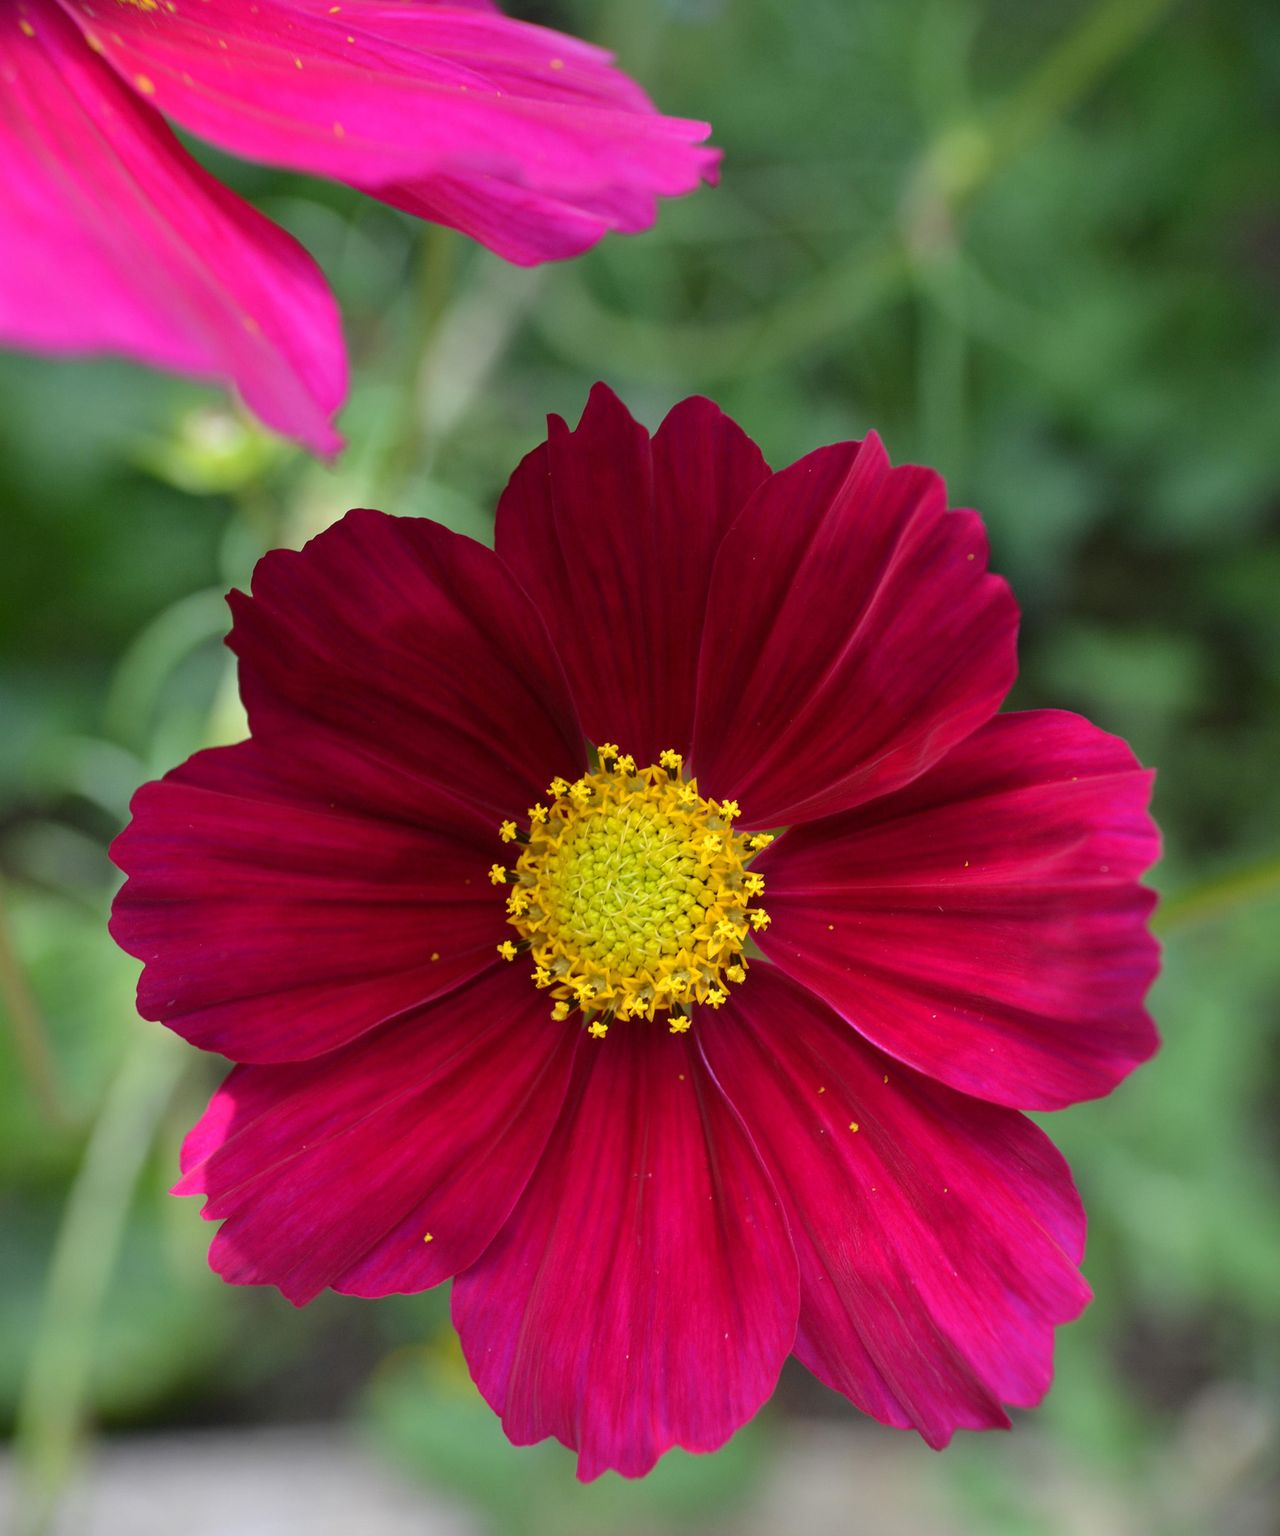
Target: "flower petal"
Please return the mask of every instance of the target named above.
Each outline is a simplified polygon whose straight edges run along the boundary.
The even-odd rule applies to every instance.
[[[161,781],[145,785],[134,799],[132,823],[113,844],[112,856],[129,877],[114,904],[111,932],[125,950],[146,962],[137,997],[141,1016],[162,1021],[196,1045],[240,1061],[271,1062],[307,1059],[345,1044],[375,1026],[452,989],[490,965],[505,928],[501,903],[484,877],[494,839],[452,837],[339,809],[322,800],[305,798],[276,774],[253,742],[233,747],[202,752]]]
[[[161,119],[98,58],[52,0],[28,0],[23,16],[6,10],[0,33],[0,147],[5,185],[0,210],[0,339],[22,347],[62,353],[118,352],[158,367],[235,384],[249,406],[268,425],[326,455],[342,445],[330,422],[346,392],[346,361],[336,306],[317,267],[297,243],[217,182],[185,152]]]
[[[190,131],[242,156],[342,180],[419,212],[494,188],[502,200],[511,188],[527,194],[524,218],[536,226],[535,201],[546,200],[544,216],[560,230],[551,247],[580,249],[609,228],[640,228],[652,223],[657,197],[687,193],[714,174],[717,153],[697,146],[709,131],[705,124],[660,116],[637,85],[612,67],[608,55],[557,32],[509,19],[491,7],[389,6],[379,0],[348,0],[339,9],[291,0],[203,0],[197,7],[115,7],[108,26],[91,0],[60,0],[122,76]],[[545,241],[535,228],[525,241],[498,238],[519,260],[536,261]],[[594,234],[584,225],[566,242],[561,204],[577,206],[596,219]],[[491,223],[458,211],[450,220],[486,239]]]
[[[363,1297],[417,1291],[433,1286],[475,1261],[502,1225],[523,1189],[560,1112],[582,1032],[550,1021],[545,1001],[523,976],[500,964],[471,985],[330,1055],[302,1064],[236,1067],[186,1141],[178,1194],[206,1194],[205,1219],[225,1221],[211,1246],[210,1263],[230,1283],[275,1285],[297,1305],[327,1287]]]
[[[333,802],[451,831],[458,823],[490,825],[525,812],[555,774],[576,778],[585,762],[582,736],[556,654],[535,608],[491,550],[427,521],[361,510],[349,513],[298,552],[272,551],[255,568],[251,597],[232,592],[234,624],[228,643],[241,659],[240,682],[253,736],[282,776]]]
[[[1048,1139],[1022,1115],[957,1094],[883,1058],[819,1000],[768,966],[758,966],[722,1013],[697,1025],[698,1037],[717,1078],[753,1134],[786,1206],[801,1268],[801,1312],[796,1354],[820,1379],[887,1424],[914,1426],[933,1447],[946,1444],[954,1429],[1007,1425],[1002,1403],[1024,1406],[1039,1402],[1052,1380],[1052,1327],[1078,1315],[1090,1294],[1076,1267],[1083,1251],[1084,1218],[1068,1169]]]
[[[768,469],[755,445],[709,401],[693,398],[675,407],[652,440],[607,386],[596,385],[576,432],[551,417],[548,441],[525,458],[514,474],[498,508],[495,548],[542,610],[564,663],[586,732],[594,741],[616,740],[642,764],[656,761],[663,749],[688,750],[692,728],[698,652],[711,572],[719,542]]]
[[[476,1266],[458,1278],[453,1291],[454,1318],[476,1382],[517,1445],[553,1436],[579,1451],[579,1476],[588,1481],[610,1466],[627,1476],[642,1476],[673,1443],[701,1452],[718,1446],[766,1400],[794,1338],[797,1299],[794,1256],[776,1195],[744,1131],[684,1038],[619,1024],[606,1041],[583,1052],[561,1123],[510,1222]]]
[[[375,195],[414,216],[459,230],[512,263],[524,266],[574,257],[589,249],[609,232],[632,233],[648,228],[654,220],[654,199],[638,192],[595,197],[582,193],[572,200],[543,193],[524,186],[486,178],[438,174],[420,183],[379,186]]]
[[[723,542],[713,577],[700,666],[694,761],[705,793],[739,799],[753,826],[776,826],[848,809],[912,779],[994,712],[1015,677],[1017,609],[1003,581],[986,573],[986,539],[975,513],[946,511],[944,483],[931,471],[913,467],[892,469],[874,433],[863,443],[821,449],[771,478],[757,493]]]
[[[792,829],[761,860],[772,924],[760,943],[777,965],[827,999],[857,1029],[895,1057],[966,1092],[1021,1108],[1053,1108],[1105,1093],[1157,1047],[1157,1036],[1142,1001],[1158,967],[1158,950],[1145,925],[1155,898],[1136,881],[1158,855],[1158,835],[1146,811],[1152,782],[1124,743],[1070,714],[1046,711],[997,717],[911,785],[849,814]]]

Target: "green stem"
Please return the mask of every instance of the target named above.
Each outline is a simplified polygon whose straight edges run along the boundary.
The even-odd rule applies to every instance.
[[[13,939],[4,883],[0,880],[0,998],[14,1038],[18,1063],[30,1086],[34,1099],[47,1119],[61,1129],[70,1128],[75,1123],[59,1084],[54,1054],[49,1044],[47,1031]]]
[[[1280,857],[1271,859],[1205,882],[1164,901],[1158,910],[1153,925],[1157,932],[1164,935],[1209,923],[1258,902],[1280,898]]]
[[[102,1303],[114,1270],[138,1176],[186,1061],[182,1045],[158,1031],[139,1036],[109,1089],[92,1130],[66,1204],[49,1271],[31,1353],[18,1405],[16,1443],[20,1472],[18,1530],[25,1536],[43,1536],[51,1527],[61,1495],[75,1469],[90,1390],[95,1335]]]
[[[965,428],[969,338],[965,317],[963,274],[957,250],[947,247],[917,268],[920,337],[917,366],[920,451],[923,462],[939,467],[955,492],[965,481]]]
[[[1057,121],[1066,116],[1126,54],[1134,48],[1171,7],[1175,0],[1102,0],[1077,28],[1052,50],[992,118],[989,129],[991,153],[988,175],[1019,155]]]
[[[423,456],[423,435],[429,412],[429,354],[447,306],[454,273],[458,239],[453,231],[430,223],[421,230],[416,258],[416,273],[401,408],[395,430],[375,482],[375,505],[392,505],[400,499]]]

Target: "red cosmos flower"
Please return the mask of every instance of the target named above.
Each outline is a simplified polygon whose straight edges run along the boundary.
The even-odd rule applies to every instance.
[[[127,874],[112,932],[144,965],[140,1012],[238,1063],[185,1144],[180,1192],[206,1195],[214,1268],[232,1283],[272,1283],[297,1304],[327,1288],[362,1296],[416,1291],[454,1276],[453,1313],[475,1380],[517,1444],[552,1435],[579,1451],[581,1475],[646,1472],[666,1447],[715,1448],[768,1398],[788,1352],[871,1415],[945,1445],[954,1429],[1007,1425],[1003,1404],[1033,1405],[1050,1385],[1052,1330],[1084,1307],[1082,1210],[1063,1159],[1020,1110],[1054,1108],[1107,1092],[1157,1045],[1141,1001],[1158,965],[1139,876],[1158,853],[1145,773],[1124,743],[1065,712],[995,713],[1014,676],[1017,612],[972,512],[947,510],[943,482],[928,469],[890,466],[877,438],[825,448],[774,475],[742,432],[705,399],[678,405],[653,439],[600,387],[575,433],[560,422],[517,470],[498,508],[496,553],[427,521],[357,510],[298,552],[270,553],[231,609],[252,740],[201,754],[140,794],[113,856]]]
[[[330,422],[346,393],[346,362],[336,305],[318,269],[298,244],[210,176],[184,150],[160,115],[237,155],[346,182],[417,216],[460,229],[516,263],[527,264],[579,254],[609,230],[636,231],[652,224],[657,197],[686,193],[714,172],[716,152],[696,146],[708,127],[657,115],[647,97],[599,51],[564,35],[508,19],[488,0],[256,0],[0,0],[0,341],[52,352],[117,352],[175,371],[233,382],[262,421],[326,454],[342,445]]]

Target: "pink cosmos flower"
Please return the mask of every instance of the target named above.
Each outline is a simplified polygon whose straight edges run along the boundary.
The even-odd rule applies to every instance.
[[[573,433],[560,420],[517,470],[497,510],[496,552],[424,521],[355,510],[300,551],[270,553],[230,605],[251,740],[206,752],[142,791],[112,855],[127,874],[112,931],[143,962],[140,1012],[238,1063],[185,1143],[180,1192],[206,1195],[214,1268],[232,1283],[273,1284],[299,1305],[326,1288],[369,1298],[453,1281],[453,1313],[475,1380],[517,1444],[553,1435],[578,1451],[580,1475],[643,1474],[669,1445],[711,1450],[766,1401],[789,1352],[870,1415],[943,1446],[955,1429],[1000,1426],[1049,1387],[1053,1328],[1085,1306],[1083,1213],[1064,1160],[1021,1109],[1051,1109],[1107,1092],[1157,1045],[1142,999],[1158,965],[1140,874],[1157,855],[1146,774],[1123,742],[1066,712],[995,714],[1014,677],[1017,612],[972,511],[948,511],[942,480],[926,468],[891,467],[877,438],[825,448],[774,474],[739,428],[701,398],[678,405],[652,439],[602,386]]]
[[[345,182],[422,218],[461,229],[515,263],[530,264],[580,253],[609,230],[636,231],[652,224],[657,197],[683,194],[714,174],[716,152],[698,147],[707,125],[663,117],[602,52],[558,33],[508,19],[488,0],[256,0],[0,0],[0,341],[49,352],[119,352],[159,367],[233,383],[263,422],[325,454],[341,446],[330,420],[346,394],[346,362],[336,305],[316,265],[297,243],[210,176],[176,140],[164,117],[236,155]]]

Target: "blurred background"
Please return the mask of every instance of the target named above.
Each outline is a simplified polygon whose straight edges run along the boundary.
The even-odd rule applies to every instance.
[[[0,1475],[14,1530],[83,1536],[644,1532],[1204,1533],[1263,1536],[1280,1530],[1280,1219],[1277,1200],[1280,968],[1280,12],[1271,0],[643,0],[522,0],[507,9],[609,43],[667,111],[711,118],[726,158],[721,189],[664,208],[658,228],[556,269],[528,273],[343,189],[199,154],[316,253],[340,298],[357,382],[342,424],[352,446],[333,470],[264,435],[215,392],[118,363],[0,357],[0,895],[0,1427],[13,1436]],[[513,1451],[471,1388],[448,1329],[445,1293],[371,1303],[328,1296],[297,1312],[275,1294],[227,1288],[208,1271],[197,1204],[168,1198],[178,1143],[222,1069],[134,1016],[135,965],[110,944],[103,925],[117,878],[105,855],[135,787],[203,745],[240,736],[222,600],[268,545],[300,542],[354,504],[432,516],[484,540],[503,480],[555,410],[574,419],[601,374],[652,427],[680,396],[709,392],[782,464],[821,444],[879,429],[893,458],[938,466],[956,504],[980,507],[1025,613],[1017,705],[1073,707],[1128,738],[1158,771],[1164,976],[1153,995],[1164,1051],[1110,1099],[1050,1118],[1089,1205],[1092,1309],[1060,1335],[1054,1392],[1008,1436],[963,1436],[943,1455],[866,1420],[796,1370],[758,1421],[715,1458],[670,1457],[648,1483],[575,1486],[570,1455],[553,1445]]]

